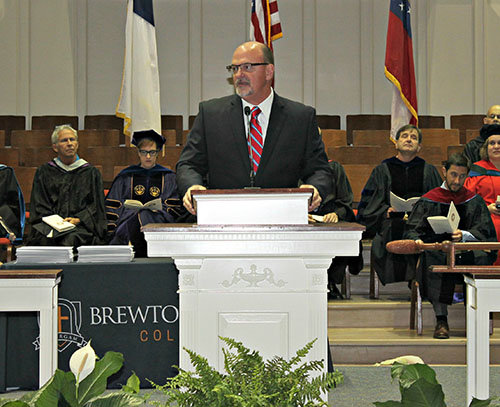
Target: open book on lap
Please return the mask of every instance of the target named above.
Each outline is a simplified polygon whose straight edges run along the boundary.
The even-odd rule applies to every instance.
[[[431,216],[427,217],[427,219],[434,232],[437,234],[452,233],[457,230],[460,221],[460,217],[455,206],[452,201],[447,216]]]
[[[404,199],[395,194],[391,191],[390,194],[390,205],[394,208],[396,212],[411,212],[415,203],[421,198],[419,197],[413,197],[406,199]]]

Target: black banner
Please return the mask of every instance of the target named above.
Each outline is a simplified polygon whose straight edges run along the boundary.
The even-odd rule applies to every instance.
[[[76,263],[56,265],[28,265],[5,264],[4,269],[45,269],[63,268],[62,278],[59,289],[58,326],[58,369],[69,371],[69,360],[73,352],[90,341],[97,355],[102,357],[109,350],[123,353],[125,361],[123,368],[108,381],[108,388],[120,387],[134,371],[141,380],[141,387],[150,387],[149,379],[158,384],[164,384],[167,378],[177,374],[171,365],[178,365],[179,329],[178,273],[171,259],[137,259],[130,263]],[[38,386],[39,350],[37,312],[32,312],[0,313],[0,391],[13,387],[35,390]]]

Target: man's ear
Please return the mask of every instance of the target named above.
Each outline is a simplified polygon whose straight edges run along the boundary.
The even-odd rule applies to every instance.
[[[52,149],[53,147],[54,152],[58,153],[58,151],[56,145],[57,144],[52,144]]]
[[[271,80],[273,79],[274,75],[274,65],[272,64],[268,64],[270,65],[266,65],[266,70],[265,68],[266,76],[266,80],[270,81]]]
[[[446,169],[443,165],[442,170],[443,174],[443,178],[447,177],[446,176]]]

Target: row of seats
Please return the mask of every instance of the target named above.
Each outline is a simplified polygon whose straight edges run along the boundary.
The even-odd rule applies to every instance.
[[[367,114],[358,114],[356,115],[346,115],[346,135],[348,144],[353,144],[353,131],[358,130],[388,130],[391,126],[391,115]],[[84,129],[117,129],[120,133],[120,142],[124,144],[123,129],[123,120],[113,115],[85,115],[84,120]],[[52,130],[56,125],[65,124],[71,124],[73,128],[79,129],[78,116],[45,115],[47,116],[33,116],[31,120],[31,130]],[[465,144],[466,129],[478,129],[482,126],[484,115],[480,114],[450,115],[450,128],[460,130],[460,143]],[[10,134],[12,130],[26,130],[26,116],[0,116],[0,130],[6,130],[6,145],[10,145]],[[176,144],[182,144],[183,120],[183,115],[161,115],[162,129],[171,129],[176,131]],[[445,128],[445,116],[420,115],[419,120],[419,128]],[[340,129],[341,121],[340,115],[317,115],[318,126],[324,129]],[[188,128],[192,128],[195,116],[189,115]]]

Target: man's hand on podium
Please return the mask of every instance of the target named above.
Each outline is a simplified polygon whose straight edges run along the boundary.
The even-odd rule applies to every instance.
[[[195,190],[206,190],[206,187],[205,187],[201,185],[192,185],[186,192],[183,198],[183,204],[184,206],[191,214],[196,215],[196,212],[193,205],[193,201],[192,199],[191,192]]]
[[[317,189],[312,185],[307,184],[303,184],[299,187],[302,188],[312,189],[314,190],[310,205],[309,204],[308,211],[310,212],[316,209],[320,204],[322,200],[322,199]]]

